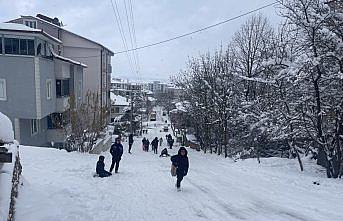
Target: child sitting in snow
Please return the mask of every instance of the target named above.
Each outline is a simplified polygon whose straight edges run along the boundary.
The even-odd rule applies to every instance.
[[[96,172],[99,177],[107,177],[112,175],[113,174],[109,172],[104,169],[105,166],[104,161],[105,157],[101,155],[100,157],[99,155],[99,159],[96,166]]]
[[[167,148],[164,148],[161,152],[160,157],[169,157],[170,155],[169,156]]]

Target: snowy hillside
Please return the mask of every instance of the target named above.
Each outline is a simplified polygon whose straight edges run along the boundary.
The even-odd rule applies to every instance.
[[[143,152],[140,139],[136,138],[131,155],[127,153],[127,143],[124,143],[125,150],[118,173],[108,178],[92,178],[98,156],[78,153],[68,153],[61,150],[22,146],[21,151],[23,168],[24,184],[21,189],[17,206],[17,221],[86,221],[103,221],[107,220],[134,221],[138,220],[161,221],[174,221],[209,220],[218,221],[245,220],[264,221],[268,220],[281,221],[339,221],[343,220],[343,206],[342,202],[343,196],[341,180],[325,178],[325,172],[308,160],[304,160],[305,166],[305,172],[301,173],[295,160],[271,158],[263,160],[259,166],[255,160],[248,160],[236,162],[216,156],[206,156],[200,152],[189,150],[190,169],[182,184],[182,192],[177,192],[175,188],[175,179],[170,176],[170,159],[161,157],[150,152]],[[155,127],[151,122],[148,137],[151,141],[154,136],[164,137],[166,133],[159,131],[163,126],[160,115]],[[110,153],[104,153],[106,169],[110,166]],[[170,152],[176,153],[177,147]],[[164,140],[163,146],[167,145]]]

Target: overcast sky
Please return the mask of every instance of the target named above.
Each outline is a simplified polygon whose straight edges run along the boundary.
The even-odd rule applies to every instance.
[[[139,46],[163,40],[213,24],[273,2],[273,0],[132,0],[135,21],[137,44]],[[35,15],[39,13],[52,17],[57,17],[64,23],[66,29],[101,43],[113,51],[121,51],[125,49],[121,38],[111,5],[111,0],[61,0],[57,1],[49,0],[0,0],[0,21],[4,22],[22,15]],[[144,49],[138,51],[140,69],[139,74],[132,70],[137,70],[134,65],[131,69],[126,54],[115,55],[112,59],[112,76],[136,80],[160,80],[167,81],[171,75],[177,74],[185,65],[189,57],[197,56],[208,51],[212,52],[222,44],[226,45],[247,17],[244,17],[206,31],[158,46]],[[119,8],[121,18],[129,48],[131,48],[125,13],[124,0],[116,0]],[[280,22],[275,7],[271,7],[260,12],[270,19],[272,23]]]

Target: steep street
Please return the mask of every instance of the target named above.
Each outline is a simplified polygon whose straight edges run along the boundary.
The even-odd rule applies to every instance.
[[[318,169],[308,170],[305,162],[305,173],[300,174],[296,160],[279,159],[275,158],[262,159],[262,165],[257,165],[256,160],[248,160],[236,162],[213,155],[207,155],[189,149],[190,169],[182,184],[182,192],[177,192],[175,188],[175,180],[170,174],[170,159],[155,155],[151,152],[143,152],[141,146],[141,138],[135,138],[133,154],[127,154],[127,143],[124,143],[125,150],[118,174],[105,178],[93,177],[95,166],[98,156],[73,152],[69,153],[54,149],[23,146],[20,150],[23,164],[23,183],[17,204],[17,221],[64,221],[147,220],[151,221],[172,220],[209,220],[218,221],[236,220],[321,221],[325,220],[336,221],[343,220],[341,213],[343,207],[341,201],[343,194],[338,180],[325,179],[325,174]],[[149,128],[147,137],[151,140],[156,136],[165,138],[162,146],[166,146],[165,137],[166,132],[161,132],[161,128],[165,125],[159,108],[156,122],[148,122]],[[110,166],[110,153],[105,153],[106,169]],[[334,189],[337,194],[332,196],[328,193]],[[171,153],[176,154],[178,147],[174,147]],[[318,181],[321,185],[314,185],[312,181]],[[318,180],[318,176],[324,178]]]

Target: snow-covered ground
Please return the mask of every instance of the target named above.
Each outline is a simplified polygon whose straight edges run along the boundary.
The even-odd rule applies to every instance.
[[[24,184],[20,190],[17,206],[16,221],[23,221],[107,221],[111,220],[126,221],[146,220],[153,221],[182,221],[212,220],[217,221],[245,220],[264,221],[343,221],[343,197],[342,180],[326,179],[323,171],[308,160],[305,160],[305,172],[301,173],[295,160],[280,159],[276,158],[262,159],[260,166],[254,159],[236,162],[213,155],[207,155],[189,149],[190,170],[182,183],[182,192],[177,192],[175,188],[175,179],[170,176],[170,158],[161,158],[151,152],[143,152],[141,146],[141,138],[136,138],[131,155],[127,153],[127,143],[124,143],[125,150],[118,173],[108,178],[96,178],[92,176],[98,156],[94,155],[78,153],[69,153],[60,150],[25,146],[20,148],[23,167]],[[158,122],[149,122],[149,130],[148,137],[150,141],[156,136],[165,138],[162,146],[166,146],[165,133],[160,131],[163,126],[164,119],[158,110]],[[109,168],[111,159],[109,153],[104,153],[105,157],[106,168]],[[170,152],[176,153],[177,147]],[[319,181],[320,185],[312,184]]]

